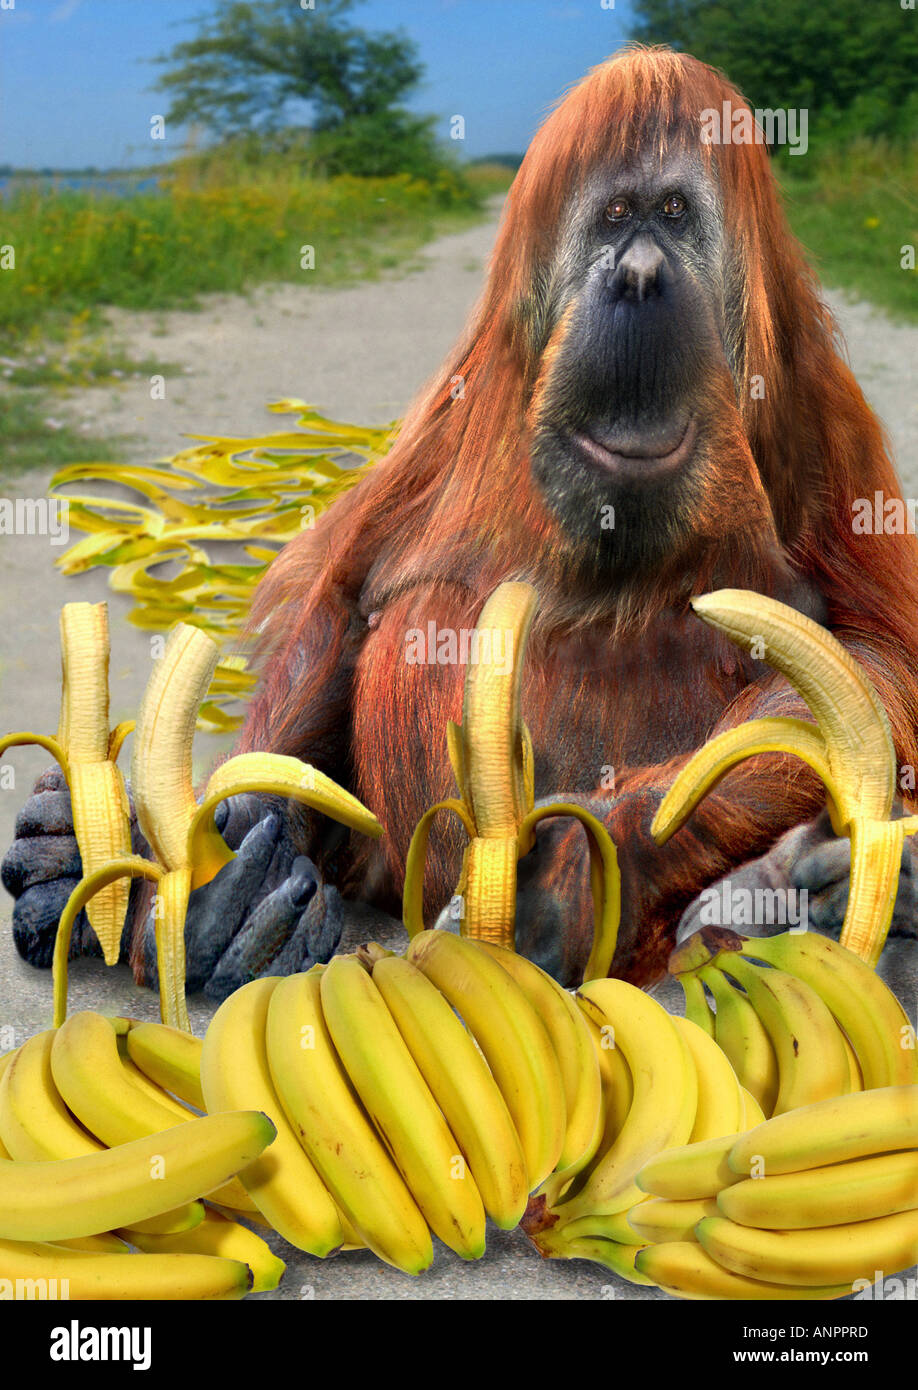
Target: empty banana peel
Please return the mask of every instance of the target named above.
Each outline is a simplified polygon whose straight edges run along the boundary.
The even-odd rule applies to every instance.
[[[816,771],[826,786],[830,816],[835,833],[851,840],[851,871],[848,903],[840,940],[853,953],[875,967],[887,937],[895,902],[904,838],[918,831],[918,817],[890,820],[896,777],[895,751],[886,712],[867,675],[846,649],[824,628],[785,604],[750,591],[725,589],[691,600],[696,614],[744,649],[762,647],[761,657],[789,680],[808,704],[816,722],[785,718],[755,719],[719,735],[705,744],[680,772],[660,806],[650,830],[659,845],[679,829],[704,796],[740,761],[755,754],[780,751],[798,755]]]
[[[211,881],[223,866],[235,857],[215,827],[213,816],[217,803],[240,792],[261,792],[300,800],[352,828],[377,838],[383,833],[380,823],[359,801],[319,771],[293,757],[256,752],[239,755],[219,766],[209,779],[201,805],[195,799],[192,778],[192,747],[198,707],[206,694],[218,659],[218,644],[198,627],[177,623],[146,687],[134,737],[131,779],[139,826],[156,857],[156,863],[128,854],[83,877],[69,899],[59,922],[53,963],[55,1026],[61,1026],[66,1016],[67,959],[73,922],[84,905],[109,883],[139,875],[157,882],[154,916],[162,1020],[190,1032],[184,993],[185,975],[184,923],[190,891]]]
[[[124,780],[116,761],[125,737],[135,725],[126,721],[110,731],[108,673],[110,651],[107,605],[78,602],[64,605],[60,615],[62,690],[58,729],[54,737],[19,731],[0,738],[0,757],[9,747],[33,744],[46,748],[58,761],[70,789],[74,829],[85,875],[93,873],[111,861],[131,854],[129,805]],[[87,909],[89,921],[101,945],[106,965],[117,964],[129,893],[129,883],[112,880],[101,889]]]
[[[447,809],[460,817],[469,839],[455,893],[463,899],[462,934],[513,949],[518,858],[534,846],[534,827],[543,817],[570,815],[582,823],[589,840],[594,911],[594,940],[584,979],[607,976],[614,955],[620,911],[620,888],[615,847],[603,823],[580,806],[560,801],[535,809],[533,758],[530,735],[519,711],[525,646],[538,601],[535,590],[527,583],[505,583],[497,588],[482,608],[473,649],[479,658],[469,664],[465,678],[462,726],[447,722],[448,752],[461,797],[437,802],[420,818],[407,854],[402,917],[410,937],[423,930],[423,876],[430,827],[437,812]]]

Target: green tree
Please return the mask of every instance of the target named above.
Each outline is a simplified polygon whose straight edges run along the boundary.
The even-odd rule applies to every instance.
[[[636,23],[632,36],[646,43],[666,43],[719,68],[739,87],[753,106],[807,108],[811,131],[846,137],[858,134],[913,138],[918,125],[918,96],[914,77],[918,67],[918,11],[903,8],[899,0],[770,0],[765,4],[737,4],[735,0],[634,0]]]
[[[233,0],[212,14],[198,17],[199,34],[153,60],[168,67],[154,87],[172,98],[166,120],[181,125],[192,123],[226,140],[255,136],[289,148],[296,103],[309,105],[310,160],[327,171],[381,176],[406,171],[427,176],[445,164],[435,142],[432,117],[416,117],[399,103],[417,86],[423,71],[414,42],[397,32],[368,33],[345,22],[358,0],[322,0],[315,10],[301,7],[298,0]]]

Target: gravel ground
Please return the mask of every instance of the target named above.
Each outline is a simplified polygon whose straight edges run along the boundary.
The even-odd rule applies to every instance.
[[[82,391],[55,409],[106,433],[136,436],[124,459],[146,463],[184,448],[183,435],[206,430],[243,435],[281,428],[280,419],[265,413],[265,402],[295,395],[342,419],[382,424],[398,416],[456,339],[477,296],[496,227],[496,212],[487,222],[424,248],[417,271],[350,288],[324,291],[293,285],[261,288],[248,297],[215,297],[202,313],[111,313],[112,330],[140,357],[157,356],[186,368],[168,386],[165,401],[150,402],[144,382]],[[0,608],[0,728],[56,729],[59,697],[58,613],[64,601],[108,599],[113,637],[111,672],[112,722],[133,717],[149,671],[149,639],[124,621],[130,602],[108,591],[104,570],[65,581],[53,564],[62,550],[38,535],[6,538]],[[351,1252],[324,1263],[293,1252],[278,1237],[273,1244],[288,1263],[281,1289],[263,1299],[662,1299],[663,1293],[627,1285],[590,1263],[543,1262],[520,1234],[492,1231],[485,1259],[468,1265],[439,1245],[433,1269],[418,1282],[387,1268],[366,1252]],[[890,432],[906,495],[918,496],[918,328],[892,324],[872,307],[829,296],[848,343],[853,370]],[[10,932],[11,899],[0,894],[0,1051],[51,1023],[51,973],[35,971],[17,957]],[[71,1008],[91,1007],[156,1019],[156,998],[134,987],[126,966],[108,971],[97,961],[83,961],[71,968]],[[0,783],[0,850],[10,844],[15,815],[48,757],[39,750],[21,749],[3,763],[15,769],[15,784]],[[918,1000],[914,944],[890,943],[882,970],[912,1013]],[[3,488],[6,498],[43,497],[50,473],[36,471]],[[232,740],[201,737],[196,747],[197,777]],[[194,997],[189,1008],[195,1032],[202,1035],[213,1006]],[[666,985],[657,996],[670,1008],[679,1011],[681,990]]]

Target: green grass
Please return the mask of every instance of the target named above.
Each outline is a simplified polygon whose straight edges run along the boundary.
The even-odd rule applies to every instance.
[[[114,436],[101,437],[72,426],[56,415],[53,399],[45,392],[32,389],[4,389],[3,408],[0,414],[0,476],[7,478],[36,469],[51,471],[69,463],[88,461],[115,461],[123,456],[127,440]]]
[[[0,337],[7,346],[41,333],[58,331],[75,315],[107,305],[138,309],[195,308],[201,295],[214,292],[239,292],[259,282],[289,280],[327,285],[371,278],[395,267],[432,237],[480,218],[483,198],[509,180],[506,171],[480,169],[466,180],[446,169],[431,182],[404,175],[383,179],[336,178],[322,181],[296,176],[270,165],[261,173],[222,170],[211,162],[205,172],[179,165],[171,178],[169,195],[140,194],[129,197],[25,187],[0,203],[0,244],[14,248],[16,267],[0,271]],[[302,268],[304,246],[314,247],[314,269]]]
[[[901,267],[902,246],[918,247],[918,143],[905,147],[863,142],[817,159],[787,159],[779,168],[787,212],[794,231],[806,249],[812,265],[824,284],[851,292],[875,304],[897,319],[918,321],[918,271]]]

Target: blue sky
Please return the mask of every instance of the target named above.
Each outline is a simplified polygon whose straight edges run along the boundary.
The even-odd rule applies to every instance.
[[[0,0],[0,162],[18,166],[105,167],[147,163],[172,155],[181,132],[170,132],[169,148],[149,138],[150,117],[163,111],[163,96],[148,91],[159,70],[148,61],[196,32],[189,20],[214,8],[214,0],[11,0]],[[498,151],[523,151],[543,116],[565,89],[620,45],[627,36],[632,0],[579,0],[367,0],[352,11],[351,22],[370,30],[402,28],[418,43],[426,71],[424,84],[410,105],[417,111],[438,114],[445,130],[449,116],[460,112],[466,119],[465,151],[470,157]]]

